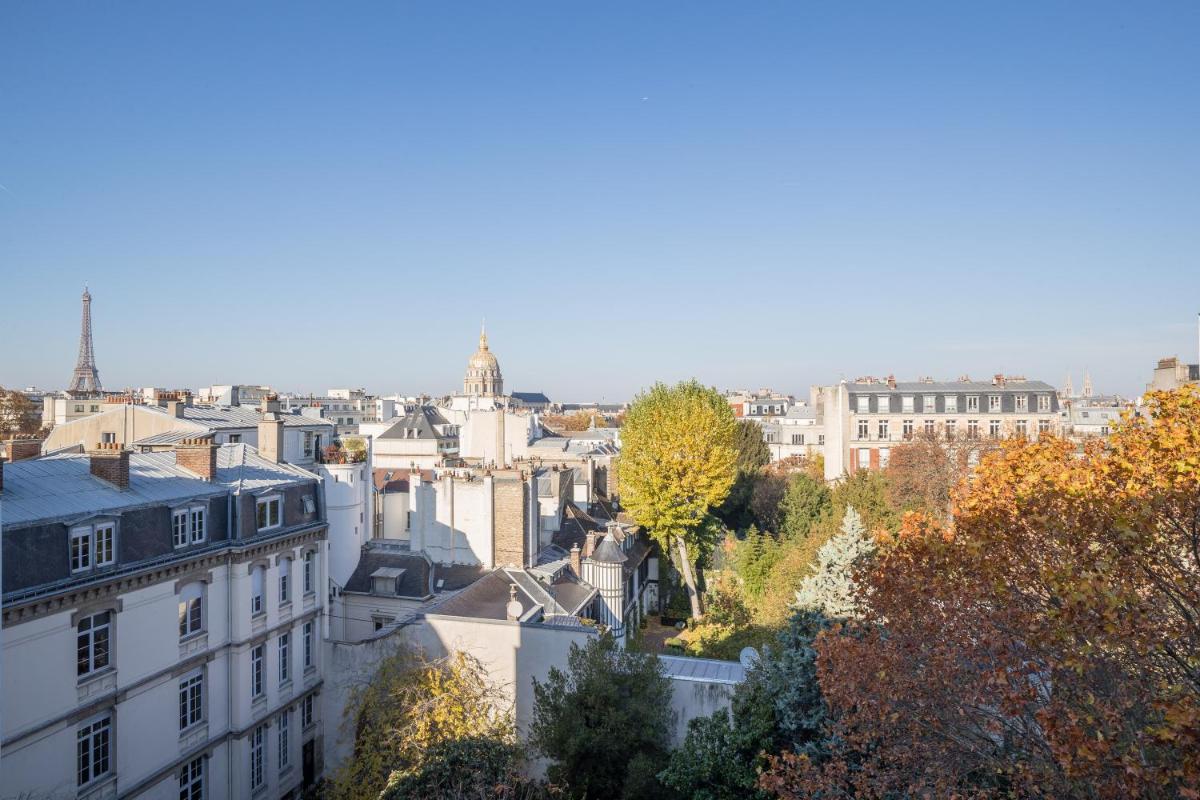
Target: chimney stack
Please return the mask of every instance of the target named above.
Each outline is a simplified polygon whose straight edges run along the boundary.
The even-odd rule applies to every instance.
[[[897,385],[896,380],[894,374],[890,374],[887,378],[887,384],[890,389],[896,389]]]
[[[595,531],[588,531],[586,535],[584,547],[581,555],[584,558],[590,558],[594,551],[600,534]]]
[[[120,443],[112,442],[98,444],[95,450],[90,453],[90,473],[122,490],[128,490],[130,479],[129,462],[130,452],[124,449]]]
[[[277,395],[269,395],[263,398],[262,409],[262,418],[258,425],[258,451],[261,456],[275,463],[284,463],[284,422],[280,414],[280,405]]]
[[[581,552],[578,542],[572,546],[570,553],[570,567],[577,578],[582,578],[582,559]]]
[[[175,454],[177,466],[184,468],[206,481],[213,481],[216,475],[218,446],[214,442],[212,436],[199,436],[181,440],[176,447]]]
[[[176,399],[171,399],[166,402],[166,409],[168,414],[178,419],[182,419],[184,416],[184,409],[186,405],[184,401]]]
[[[7,457],[9,461],[16,461],[39,456],[41,452],[42,439],[35,434],[19,434],[5,442]]]

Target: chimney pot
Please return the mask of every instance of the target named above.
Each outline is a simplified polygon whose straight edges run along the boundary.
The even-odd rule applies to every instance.
[[[4,442],[8,461],[16,461],[40,456],[42,440],[35,434],[19,434]]]
[[[216,476],[218,447],[210,436],[184,438],[176,447],[175,454],[176,464],[194,473],[203,480],[212,482]]]
[[[588,531],[586,535],[582,556],[584,558],[590,558],[594,552],[596,547],[597,541],[599,537],[599,533],[595,531]]]

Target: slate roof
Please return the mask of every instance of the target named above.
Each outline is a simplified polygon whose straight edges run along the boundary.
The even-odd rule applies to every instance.
[[[1031,392],[1055,392],[1055,388],[1042,381],[1019,381],[1009,380],[1002,386],[995,385],[989,381],[919,382],[897,382],[894,390],[885,383],[862,383],[854,382],[846,384],[847,391],[880,394],[891,392],[919,394],[926,393],[963,393],[996,394],[1008,392],[1016,393]]]
[[[429,440],[443,438],[435,429],[434,425],[447,425],[447,421],[435,407],[429,406],[418,406],[403,416],[397,417],[389,428],[377,436],[378,439],[420,439]],[[408,431],[416,431],[410,435]]]
[[[124,492],[91,475],[89,454],[64,454],[24,460],[5,465],[3,498],[5,526],[73,517],[84,514],[98,514],[236,491],[315,481],[313,474],[292,465],[275,463],[261,457],[254,448],[244,444],[219,446],[217,453],[217,473],[214,482],[203,481],[187,470],[176,465],[174,452],[130,453],[130,486]]]
[[[522,606],[522,618],[539,607],[542,613],[541,622],[573,616],[596,593],[593,588],[576,580],[570,576],[561,576],[548,587],[524,570],[499,568],[491,571],[463,591],[436,605],[429,613],[485,619],[506,620],[511,585],[518,587],[515,598]]]
[[[361,553],[358,564],[343,588],[346,592],[364,593],[372,593],[372,576],[377,570],[389,568],[405,570],[396,596],[413,599],[424,599],[432,596],[432,580],[433,566],[423,554],[378,550],[367,548]]]
[[[548,404],[551,402],[544,393],[538,392],[513,392],[509,395],[515,399],[525,403],[536,404]]]
[[[210,430],[256,428],[263,417],[256,406],[233,406],[195,405],[183,407],[183,420]],[[286,427],[333,427],[327,422],[282,411],[279,415]],[[152,413],[168,414],[167,410],[156,406],[134,406]]]

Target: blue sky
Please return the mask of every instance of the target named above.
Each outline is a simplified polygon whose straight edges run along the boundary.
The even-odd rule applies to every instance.
[[[458,386],[483,316],[511,390],[542,390],[559,399],[624,398],[651,382],[694,376],[717,386],[769,386],[804,394],[809,384],[866,374],[985,376],[1000,370],[1058,382],[1089,369],[1099,389],[1137,393],[1160,355],[1195,356],[1200,275],[1200,3],[792,3],[5,3],[0,27],[0,385],[62,387],[75,364],[79,289],[91,285],[98,364],[106,387],[258,382],[301,391],[356,384],[378,392],[447,392]]]

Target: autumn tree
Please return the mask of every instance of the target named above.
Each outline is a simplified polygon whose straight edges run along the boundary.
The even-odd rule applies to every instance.
[[[983,454],[997,446],[996,440],[953,436],[943,438],[931,435],[919,434],[909,441],[893,447],[887,468],[889,498],[892,506],[903,511],[921,511],[937,516],[946,517],[950,512],[950,503],[952,490],[966,479]]]
[[[830,757],[820,763],[802,754],[786,754],[772,763],[761,784],[783,797],[940,797],[1151,798],[1200,797],[1200,620],[1200,389],[1148,394],[1146,416],[1128,417],[1111,436],[1078,454],[1073,444],[1050,437],[1006,442],[984,459],[971,484],[956,490],[951,521],[912,514],[857,577],[869,602],[863,621],[847,626],[854,634],[818,639],[818,681],[830,710],[829,741],[837,743]]]
[[[7,437],[19,434],[36,433],[39,426],[38,417],[35,407],[26,394],[17,390],[6,390],[0,386],[0,436]]]
[[[618,466],[622,502],[636,521],[655,539],[665,552],[674,552],[687,589],[694,618],[702,615],[697,582],[697,553],[720,539],[720,527],[709,523],[709,512],[726,498],[734,481],[737,453],[735,442],[736,423],[731,409],[719,393],[692,380],[670,387],[660,383],[637,397],[628,410],[622,433],[622,451]]]
[[[529,733],[531,744],[553,762],[548,771],[551,781],[567,785],[570,796],[578,798],[650,798],[661,792],[653,777],[658,763],[665,759],[673,718],[670,706],[671,686],[656,655],[624,648],[607,632],[582,646],[571,644],[566,671],[551,667],[544,683],[534,680],[534,711]]]
[[[428,662],[405,650],[383,660],[370,681],[352,693],[343,727],[354,739],[353,757],[331,778],[328,794],[332,800],[374,800],[391,783],[402,781],[423,785],[421,775],[429,775],[427,759],[437,757],[445,764],[456,763],[449,743],[473,740],[477,749],[487,750],[491,757],[511,759],[508,767],[496,761],[482,773],[489,776],[516,766],[515,738],[511,703],[491,683],[486,671],[478,661],[460,651],[449,658]],[[442,776],[449,783],[466,786],[476,783],[480,774],[471,770],[459,774]]]

